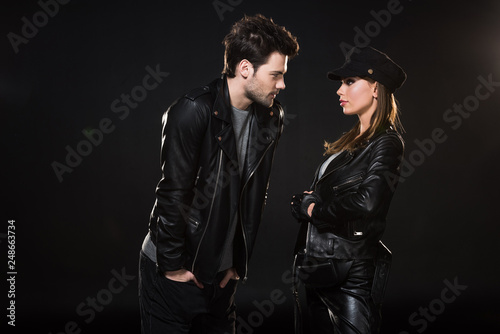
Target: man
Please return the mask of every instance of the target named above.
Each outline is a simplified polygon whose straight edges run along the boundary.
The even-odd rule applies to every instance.
[[[235,314],[234,295],[239,278],[246,279],[248,262],[250,258],[263,211],[274,153],[283,127],[283,110],[275,98],[281,89],[285,89],[284,76],[287,70],[287,61],[297,54],[299,47],[295,37],[283,27],[277,25],[270,19],[259,15],[245,18],[235,23],[223,42],[225,46],[224,68],[222,77],[205,86],[193,90],[173,103],[164,115],[161,154],[162,177],[157,187],[156,198],[149,224],[149,231],[141,248],[139,288],[142,333],[235,333]]]

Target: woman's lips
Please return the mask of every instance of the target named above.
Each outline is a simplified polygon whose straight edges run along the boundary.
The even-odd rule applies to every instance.
[[[346,104],[347,104],[348,101],[343,100],[339,100],[340,102],[340,106],[342,106],[342,107]]]

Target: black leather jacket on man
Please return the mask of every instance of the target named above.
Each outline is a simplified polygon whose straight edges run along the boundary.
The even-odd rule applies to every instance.
[[[399,168],[402,161],[404,148],[403,140],[398,133],[391,128],[374,135],[367,145],[352,152],[344,151],[334,158],[320,179],[318,179],[319,167],[316,173],[311,188],[322,200],[314,206],[311,223],[302,224],[296,248],[297,252],[305,249],[308,256],[320,258],[349,259],[367,259],[376,257],[378,243],[384,232],[386,223],[386,217],[399,175]]]
[[[193,272],[199,281],[211,283],[219,269],[230,224],[238,212],[239,218],[234,243],[233,262],[239,276],[246,278],[248,261],[251,255],[264,207],[274,154],[283,126],[284,111],[276,100],[272,108],[257,106],[250,125],[247,158],[240,178],[235,138],[231,120],[231,109],[226,78],[222,77],[207,85],[194,90],[174,102],[165,113],[163,119],[161,158],[162,177],[157,187],[155,204],[152,211],[149,225],[152,241],[156,245],[158,269],[162,272],[185,268]]]

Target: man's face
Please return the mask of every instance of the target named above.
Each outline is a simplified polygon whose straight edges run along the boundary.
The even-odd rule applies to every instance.
[[[253,101],[266,107],[272,107],[274,99],[281,89],[285,89],[284,76],[287,70],[287,63],[288,57],[276,51],[271,53],[267,62],[259,67],[257,71],[252,71],[253,74],[249,76],[247,85],[245,90],[246,97]]]

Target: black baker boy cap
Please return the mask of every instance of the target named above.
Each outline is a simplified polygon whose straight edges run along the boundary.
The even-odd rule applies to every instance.
[[[372,47],[365,47],[361,48],[357,47],[353,47],[347,54],[345,63],[341,67],[327,73],[330,80],[341,80],[342,78],[358,76],[359,77],[368,77],[382,84],[392,93],[401,86],[405,81],[407,76],[403,69],[392,60],[384,53]]]

